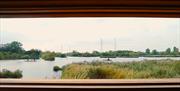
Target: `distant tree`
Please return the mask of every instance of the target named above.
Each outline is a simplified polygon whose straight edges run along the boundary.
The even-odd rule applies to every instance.
[[[152,50],[152,55],[158,55],[158,53],[156,49]]]
[[[94,56],[100,56],[100,52],[96,51],[93,51],[92,54]]]
[[[26,54],[30,56],[28,57],[31,59],[39,59],[40,57],[41,51],[37,49],[32,49],[26,52]]]
[[[13,42],[5,44],[4,45],[0,47],[0,60],[5,59],[39,59],[40,57],[41,51],[36,49],[34,49],[27,51],[24,50],[21,43],[17,41],[13,41]]]
[[[67,57],[66,54],[61,54],[60,57],[62,58],[66,58]]]
[[[167,48],[165,53],[169,55],[171,54],[171,49],[169,48]]]
[[[86,57],[91,57],[93,55],[91,53],[87,52],[81,54],[83,55],[81,56]]]
[[[13,42],[6,44],[5,48],[4,46],[4,51],[12,52],[17,53],[19,53],[23,51],[22,44],[20,42],[14,41]]]
[[[110,57],[109,53],[107,52],[103,52],[101,55],[101,57]]]
[[[150,54],[150,49],[148,47],[145,52],[147,53],[145,54]]]
[[[179,49],[177,47],[173,47],[173,53],[174,55],[178,55],[179,53]]]
[[[81,53],[74,50],[72,51],[74,52],[70,53],[70,56],[82,56],[82,54]]]
[[[58,52],[60,53],[56,53],[56,57],[66,58],[67,56],[68,55]]]
[[[58,55],[54,52],[46,51],[48,52],[45,52],[41,53],[41,58],[48,61],[54,61],[56,56]]]

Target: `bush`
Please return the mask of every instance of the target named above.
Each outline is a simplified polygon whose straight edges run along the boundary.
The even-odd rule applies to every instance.
[[[67,57],[66,54],[58,53],[56,53],[56,57],[66,58]]]
[[[9,71],[10,70],[3,69],[1,73],[0,71],[0,78],[22,78],[22,71],[18,70],[17,70],[13,72]]]
[[[54,61],[56,56],[56,53],[55,52],[51,52],[47,51],[48,52],[44,52],[41,54],[41,58],[48,61]]]
[[[61,54],[60,57],[62,58],[66,58],[67,57],[66,54]]]
[[[53,69],[53,71],[57,72],[58,71],[63,69],[58,66],[54,66]]]

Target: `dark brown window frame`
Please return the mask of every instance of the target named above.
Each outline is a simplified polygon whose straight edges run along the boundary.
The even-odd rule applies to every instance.
[[[180,1],[178,0],[0,0],[0,16],[8,18],[13,17],[180,17]]]
[[[150,17],[171,18],[180,18],[180,0],[0,0],[0,18],[31,18],[62,17]],[[78,91],[83,91],[85,90],[90,91],[94,90],[101,91],[117,91],[122,90],[126,91],[129,90],[148,91],[153,90],[157,90],[170,91],[168,90],[178,91],[180,88],[180,79],[138,79],[110,80],[106,79],[100,80],[26,80],[18,79],[20,80],[14,79],[0,79],[0,91],[9,91],[13,90],[22,91],[26,90],[27,91],[32,91],[30,90],[36,91],[40,90],[45,91],[53,90]]]

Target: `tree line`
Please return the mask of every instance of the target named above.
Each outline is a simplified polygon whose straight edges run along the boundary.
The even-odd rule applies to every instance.
[[[103,57],[107,58],[118,57],[180,57],[180,53],[178,48],[177,47],[173,47],[173,49],[169,48],[163,51],[157,51],[156,49],[150,50],[148,47],[144,52],[138,51],[122,50],[112,51],[98,52],[100,51],[86,52],[79,52],[74,50],[74,51],[66,53],[54,52],[50,51],[46,51],[44,52],[38,49],[24,50],[23,46],[22,48],[22,43],[21,43],[17,41],[13,41],[13,42],[5,44],[1,46],[0,47],[0,60],[11,59],[33,59],[35,60],[41,58],[47,60],[55,60],[55,57],[61,57],[63,58],[68,56],[77,57]]]
[[[27,50],[27,51],[22,48],[22,44],[20,42],[14,41],[13,42],[2,45],[1,44],[0,51],[0,60],[5,59],[3,60],[12,59],[39,59],[40,57],[41,51],[37,49],[35,49]]]
[[[0,46],[0,60],[4,60],[15,59],[25,59],[29,60],[32,59],[34,60],[42,58],[46,60],[54,60],[55,57],[66,57],[66,55],[61,53],[51,52],[50,51],[42,52],[42,51],[38,49],[24,50],[23,46],[22,48],[23,44],[17,41],[13,41],[13,42],[5,44]]]
[[[145,51],[145,56],[180,56],[180,53],[178,48],[177,47],[173,47],[173,49],[169,48],[168,48],[164,51],[162,51],[160,52],[155,49],[151,51],[150,50],[148,47]]]
[[[148,47],[145,51],[145,52],[138,51],[122,50],[112,51],[108,51],[102,52],[94,51],[90,53],[91,52],[86,52],[82,53],[77,51],[74,51],[66,54],[69,56],[85,57],[108,57],[106,58],[111,57],[180,57],[180,53],[178,48],[177,47],[173,47],[172,51],[171,48],[168,48],[164,51],[158,51],[155,49],[151,51]]]

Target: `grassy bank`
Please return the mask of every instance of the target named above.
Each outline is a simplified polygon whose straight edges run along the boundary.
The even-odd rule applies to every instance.
[[[2,69],[4,70],[0,71],[0,78],[22,78],[23,74],[22,76],[22,71],[18,70],[17,70],[13,72],[6,69]]]
[[[136,62],[117,62],[111,63],[103,62],[79,63],[75,63],[67,65],[63,67],[62,79],[126,79],[151,78],[180,78],[180,61],[170,60],[162,60],[158,61],[152,60],[144,60],[146,61]]]

